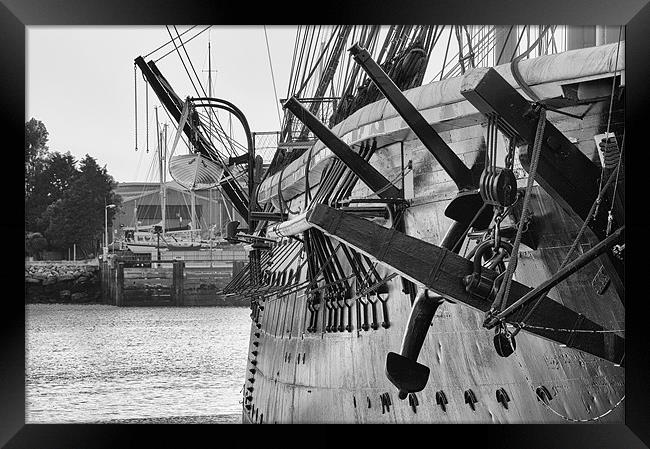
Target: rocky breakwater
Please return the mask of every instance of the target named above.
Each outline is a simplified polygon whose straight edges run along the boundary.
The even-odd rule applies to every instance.
[[[71,265],[64,262],[29,265],[25,265],[25,295],[27,303],[101,303],[101,284],[99,278],[99,267],[95,265]]]

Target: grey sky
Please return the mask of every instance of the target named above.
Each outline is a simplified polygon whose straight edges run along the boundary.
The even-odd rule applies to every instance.
[[[156,181],[149,168],[152,164],[155,133],[153,106],[159,104],[154,93],[149,91],[149,155],[145,151],[144,83],[138,71],[138,152],[134,148],[134,81],[133,60],[138,56],[143,56],[170,39],[164,26],[137,27],[115,26],[28,26],[27,31],[27,75],[26,120],[33,117],[44,122],[49,132],[49,146],[51,150],[63,152],[69,151],[79,159],[88,153],[104,165],[117,181]],[[185,46],[199,75],[207,87],[208,52],[207,44],[210,37],[212,52],[213,88],[213,96],[233,102],[245,113],[252,131],[278,130],[279,126],[263,26],[214,26]],[[286,95],[295,36],[296,26],[266,26],[279,99]],[[156,63],[181,98],[195,93],[177,54],[173,53]],[[160,122],[170,122],[163,108],[159,108]],[[151,56],[156,58],[173,49],[171,45]],[[199,26],[183,36],[184,40],[205,27]],[[181,34],[189,26],[179,26]]]
[[[27,31],[27,75],[26,120],[33,117],[44,122],[50,134],[49,146],[53,150],[63,152],[69,151],[79,159],[88,153],[104,165],[118,182],[157,181],[157,166],[154,160],[155,119],[153,106],[159,104],[152,90],[149,95],[149,155],[145,151],[145,84],[138,70],[138,152],[135,151],[134,108],[134,58],[147,54],[170,39],[165,26],[130,27],[121,26],[28,26]],[[274,93],[263,26],[213,26],[185,46],[203,83],[207,86],[208,52],[208,38],[211,42],[213,78],[213,96],[227,100],[238,106],[246,116],[252,132],[279,131],[278,108]],[[278,99],[286,97],[297,26],[266,26],[277,90]],[[174,51],[156,64],[180,97],[196,96],[177,53]],[[442,60],[451,65],[458,61],[456,41],[444,33],[432,53],[424,82],[430,82],[442,67]],[[241,143],[246,142],[237,121],[233,120],[234,137]],[[146,59],[156,59],[173,49],[172,44]],[[162,106],[159,111],[160,123],[171,122]],[[182,37],[184,42],[205,26],[198,26]],[[445,58],[447,41],[451,43],[449,59]],[[168,139],[173,140],[174,127],[170,125]],[[221,113],[223,124],[227,126],[227,115]],[[181,33],[190,26],[177,26]],[[556,36],[562,40],[562,32]]]

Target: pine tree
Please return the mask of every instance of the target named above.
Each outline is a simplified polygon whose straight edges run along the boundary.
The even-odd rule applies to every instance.
[[[45,234],[51,246],[63,250],[75,244],[86,254],[95,253],[104,231],[104,209],[106,204],[121,205],[121,198],[113,192],[116,185],[114,179],[107,172],[105,167],[100,167],[94,158],[87,156],[79,162],[78,173],[63,194],[62,198],[49,206],[44,216],[49,224]],[[107,209],[109,224],[118,208]]]

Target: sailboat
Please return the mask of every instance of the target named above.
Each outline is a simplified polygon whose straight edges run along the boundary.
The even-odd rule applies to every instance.
[[[209,188],[210,186],[196,184],[202,179],[201,170],[197,169],[192,171],[193,184],[189,187],[184,181],[188,175],[184,165],[193,164],[195,156],[187,155],[189,159],[183,156],[177,156],[169,159],[169,169],[171,174],[180,185],[191,191],[191,220],[185,229],[168,229],[166,221],[166,209],[167,195],[166,184],[167,148],[167,124],[162,131],[158,129],[157,150],[159,165],[159,182],[160,190],[159,194],[162,217],[160,223],[124,229],[126,246],[133,252],[156,255],[160,251],[184,251],[199,250],[204,247],[208,247],[215,242],[202,241],[196,213],[194,190],[198,187],[203,188]],[[206,165],[205,161],[197,161],[196,166],[202,168]],[[158,127],[158,112],[156,107],[156,122]],[[133,216],[137,219],[137,209]]]
[[[249,262],[223,291],[251,299],[250,343],[242,396],[243,423],[492,423],[623,422],[625,377],[624,186],[625,125],[622,116],[625,93],[624,37],[621,28],[453,26],[331,26],[302,26],[297,28],[294,62],[277,153],[264,177],[255,171],[253,148],[229,165],[220,161],[200,121],[183,122],[181,117],[207,103],[205,98],[181,100],[154,64],[138,57],[135,64],[198,153],[226,169],[239,164],[248,168],[248,182],[243,188],[226,174],[219,182],[246,220],[241,230],[235,222],[230,234],[252,241]],[[442,61],[440,70],[424,83],[430,63]]]

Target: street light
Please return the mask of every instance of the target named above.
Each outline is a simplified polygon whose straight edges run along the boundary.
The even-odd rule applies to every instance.
[[[105,244],[103,249],[103,253],[104,257],[105,258],[108,253],[108,237],[107,214],[107,210],[110,208],[114,208],[117,206],[114,204],[110,204],[105,206]]]

